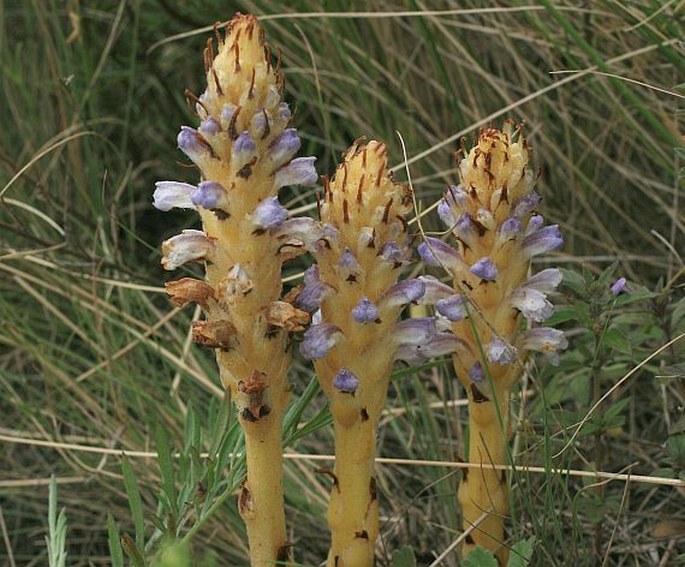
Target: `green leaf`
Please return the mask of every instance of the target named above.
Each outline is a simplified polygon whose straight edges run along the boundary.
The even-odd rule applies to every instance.
[[[632,348],[630,343],[622,333],[617,329],[613,328],[609,328],[602,335],[602,344],[606,347],[623,354],[630,355],[632,354]]]
[[[108,539],[111,563],[112,567],[124,567],[124,562],[123,551],[120,540],[120,536],[118,528],[112,516],[108,512],[108,520],[107,524],[108,528]]]
[[[462,567],[498,567],[498,562],[493,553],[477,546],[462,562]]]
[[[165,428],[158,424],[155,431],[158,459],[160,468],[163,491],[168,501],[169,511],[174,517],[178,517],[177,501],[177,497],[175,485],[175,478],[172,453],[170,448],[168,436]]]
[[[533,536],[527,539],[519,541],[512,546],[508,563],[507,562],[507,567],[524,567],[528,566],[532,557],[534,551],[534,547],[537,542],[535,536]]]
[[[391,565],[394,567],[416,567],[417,564],[413,549],[411,546],[405,545],[393,552]]]
[[[142,501],[134,473],[128,458],[124,456],[122,462],[122,471],[124,479],[124,483],[135,528],[135,541],[137,549],[144,549],[144,522]]]

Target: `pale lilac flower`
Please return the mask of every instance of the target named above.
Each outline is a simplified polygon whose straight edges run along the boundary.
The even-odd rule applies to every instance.
[[[226,191],[222,185],[216,182],[210,181],[202,181],[192,193],[191,196],[192,203],[197,206],[207,209],[213,209],[220,208],[225,202],[227,195]]]
[[[197,165],[211,156],[211,150],[207,144],[198,133],[195,129],[183,125],[177,139],[178,148],[182,150],[190,160]]]
[[[517,202],[513,206],[513,214],[516,216],[521,216],[528,213],[533,212],[539,203],[541,199],[539,195],[536,191],[531,191],[530,193],[524,196]]]
[[[464,297],[458,293],[439,300],[435,304],[436,310],[443,316],[452,322],[457,322],[463,320],[467,315],[467,311],[465,305]]]
[[[426,241],[421,243],[418,247],[418,252],[422,259],[428,266],[435,267],[444,267],[452,271],[464,261],[456,250],[437,238],[430,237],[426,237]]]
[[[477,277],[478,277],[485,281],[494,281],[498,276],[498,271],[496,266],[489,257],[483,257],[475,262],[470,268],[470,272]]]
[[[563,276],[560,270],[556,268],[549,268],[532,275],[524,284],[524,286],[544,293],[548,293],[554,291],[562,281]]]
[[[352,314],[353,318],[356,322],[361,324],[375,322],[380,322],[380,314],[377,306],[367,297],[363,297],[359,302],[352,310]]]
[[[487,346],[487,355],[490,362],[502,365],[511,363],[516,360],[518,352],[516,348],[498,337],[494,337]]]
[[[426,344],[431,338],[435,336],[437,332],[434,318],[429,317],[423,318],[415,318],[402,320],[395,325],[392,335],[397,344]]]
[[[447,227],[452,228],[455,224],[457,222],[457,218],[452,208],[445,198],[444,198],[439,201],[437,208],[438,215],[442,221]]]
[[[359,386],[359,380],[355,374],[346,368],[342,368],[333,379],[332,384],[335,389],[342,393],[354,394]]]
[[[415,344],[405,343],[400,344],[395,353],[395,359],[404,361],[408,364],[421,364],[433,358],[437,358],[445,355],[452,354],[458,346],[462,345],[462,341],[454,335],[450,333],[442,332],[431,336],[427,342]]]
[[[314,165],[316,157],[304,157],[294,159],[287,165],[279,169],[275,174],[275,182],[276,188],[293,185],[304,185],[309,186],[313,185],[317,182],[318,178]]]
[[[485,373],[483,369],[482,364],[478,361],[473,364],[473,365],[468,372],[468,375],[471,381],[478,383],[479,382],[483,382],[485,378]]]
[[[171,181],[160,181],[155,184],[156,188],[153,194],[153,206],[162,211],[168,211],[174,208],[181,208],[194,209],[195,206],[191,200],[191,193],[196,187],[187,183]]]
[[[210,116],[201,122],[198,130],[202,135],[206,137],[210,137],[218,135],[221,131],[221,124],[214,118]]]
[[[419,278],[414,279],[409,279],[400,281],[395,284],[386,291],[382,299],[382,303],[383,307],[393,307],[400,306],[415,302],[421,298],[425,292],[425,284]]]
[[[250,125],[250,130],[252,134],[254,139],[262,139],[266,136],[268,132],[269,124],[268,116],[263,109],[261,109],[256,111],[251,120]]]
[[[304,287],[297,298],[297,302],[300,307],[306,310],[312,310],[318,308],[323,300],[327,296],[332,292],[332,288],[320,280],[318,267],[315,264],[306,270],[304,274]]]
[[[233,118],[237,109],[235,105],[231,103],[226,103],[223,107],[220,114],[221,124],[223,129],[227,129]]]
[[[401,248],[395,241],[389,241],[384,244],[379,253],[379,257],[382,261],[391,262],[394,264],[401,264],[405,259],[407,252],[405,248]]]
[[[540,352],[546,355],[550,360],[554,364],[558,363],[558,351],[565,349],[568,345],[568,341],[562,331],[548,327],[541,327],[528,330],[524,332],[520,345],[522,349]]]
[[[251,161],[256,155],[256,143],[248,131],[243,131],[234,142],[232,148],[232,158],[234,167],[239,170]]]
[[[266,230],[278,227],[283,224],[288,217],[288,211],[278,202],[278,197],[274,196],[263,200],[257,206],[254,211],[252,220],[257,228]]]
[[[354,278],[359,274],[361,267],[357,259],[348,247],[345,247],[345,249],[338,259],[337,268],[338,266],[338,272],[342,280],[348,281],[352,278]]]
[[[304,333],[303,340],[299,348],[303,357],[309,360],[316,360],[324,357],[329,351],[342,337],[342,333],[338,327],[330,323],[320,323],[322,324],[312,326]]]
[[[420,276],[416,278],[424,284],[425,291],[419,302],[420,304],[431,305],[435,304],[439,300],[444,299],[454,294],[454,289],[450,286],[441,282],[432,276]]]

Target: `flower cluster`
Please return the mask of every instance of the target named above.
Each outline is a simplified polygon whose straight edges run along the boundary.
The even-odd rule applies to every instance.
[[[445,297],[435,303],[439,318],[447,319],[455,335],[464,340],[458,345],[455,363],[459,377],[469,390],[473,383],[482,389],[486,368],[494,380],[513,381],[519,374],[512,367],[523,359],[527,351],[541,351],[555,362],[559,350],[566,347],[567,341],[561,331],[547,327],[533,327],[553,314],[554,309],[547,297],[561,282],[562,275],[558,269],[550,268],[528,277],[531,258],[562,246],[563,238],[557,225],[545,225],[543,217],[536,210],[541,198],[534,189],[535,175],[528,166],[529,150],[519,130],[508,122],[502,131],[490,129],[481,132],[477,144],[459,163],[460,184],[449,187],[438,206],[438,213],[456,242],[454,248],[439,239],[430,237],[417,248],[425,264],[446,269],[452,279],[452,286],[444,286]],[[520,315],[528,321],[528,328],[521,329]]]

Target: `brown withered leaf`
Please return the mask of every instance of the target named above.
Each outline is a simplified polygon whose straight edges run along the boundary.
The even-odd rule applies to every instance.
[[[296,308],[288,302],[282,301],[276,301],[269,304],[266,310],[266,319],[268,324],[274,326],[281,327],[290,332],[294,332],[303,331],[310,318],[309,314]]]
[[[208,303],[209,299],[215,299],[213,287],[203,281],[188,277],[185,277],[179,280],[171,281],[164,283],[167,292],[173,304],[177,306],[182,307],[190,303],[196,303],[204,309],[208,309]]]
[[[206,347],[228,349],[231,347],[231,339],[236,335],[236,328],[230,321],[224,320],[217,320],[215,321],[194,321],[192,325],[192,337],[194,342]]]
[[[283,296],[283,301],[293,305],[304,288],[304,284],[301,284],[296,286],[289,290],[287,294]]]
[[[657,523],[652,530],[652,536],[657,540],[683,537],[685,534],[685,521],[679,520],[668,520]]]

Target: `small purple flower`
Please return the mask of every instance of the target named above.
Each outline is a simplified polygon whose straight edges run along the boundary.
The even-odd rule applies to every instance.
[[[252,134],[255,139],[263,139],[267,133],[268,121],[268,117],[263,109],[258,109],[255,113],[252,118],[250,124],[250,130]]]
[[[192,184],[172,181],[160,181],[155,184],[156,188],[153,194],[153,206],[158,209],[165,212],[175,208],[196,208],[191,199],[191,193],[195,188]]]
[[[214,209],[222,207],[220,206],[226,201],[227,194],[223,186],[217,182],[209,181],[202,181],[192,193],[191,196],[192,203],[197,206],[207,209]]]
[[[411,279],[403,280],[395,284],[386,291],[382,299],[382,308],[401,306],[418,301],[422,297],[425,292],[425,283],[419,279]]]
[[[173,270],[187,262],[205,259],[209,257],[213,254],[215,245],[213,239],[208,238],[203,231],[186,229],[182,233],[171,238],[163,242],[162,247],[163,256],[162,261],[162,265],[165,270]]]
[[[457,220],[452,208],[445,198],[444,198],[439,201],[437,208],[437,212],[439,217],[442,221],[447,227],[452,228],[455,224]]]
[[[178,148],[182,150],[192,162],[198,165],[204,160],[211,156],[211,151],[209,147],[195,129],[183,125],[177,139]]]
[[[221,126],[219,122],[214,118],[210,116],[201,122],[198,130],[203,136],[210,137],[218,135],[221,131]]]
[[[321,238],[321,230],[311,217],[295,217],[289,219],[284,222],[273,231],[272,235],[276,238],[304,246],[306,249],[311,250],[317,240]]]
[[[523,251],[528,257],[532,257],[554,249],[560,248],[563,244],[563,238],[559,229],[558,225],[551,225],[539,229],[528,235],[523,239],[522,245]]]
[[[353,372],[343,367],[335,376],[332,382],[333,387],[340,392],[354,395],[359,385],[359,380]]]
[[[403,320],[395,324],[392,334],[397,344],[425,344],[436,335],[435,319],[431,317],[415,318]]]
[[[387,241],[383,246],[380,251],[379,256],[382,261],[390,262],[394,264],[399,264],[403,262],[405,258],[406,254],[406,249],[400,247],[396,242],[392,241]]]
[[[452,228],[452,233],[464,243],[468,246],[472,247],[477,236],[476,227],[471,217],[470,213],[467,212],[460,215],[456,220]]]
[[[439,239],[431,237],[426,237],[426,240],[418,246],[418,253],[426,265],[433,267],[438,267],[443,266],[449,270],[452,271],[463,262],[462,258],[457,251]]]
[[[515,361],[517,357],[517,349],[512,345],[504,341],[498,337],[494,337],[487,346],[487,357],[490,362],[502,365],[511,363]]]
[[[220,116],[221,123],[223,128],[227,129],[233,118],[237,109],[237,107],[231,103],[229,103],[224,105],[221,111]]]
[[[323,358],[329,351],[342,337],[342,333],[338,327],[330,323],[324,323],[312,326],[304,333],[303,340],[299,348],[300,352],[305,359],[312,360]]]
[[[252,220],[257,228],[266,230],[278,227],[283,224],[288,217],[288,211],[279,203],[278,199],[276,196],[267,198],[260,202],[255,209],[252,216]]]
[[[541,199],[538,193],[532,190],[530,193],[522,197],[513,205],[513,214],[516,216],[521,216],[531,212],[535,210]]]
[[[531,216],[526,227],[524,234],[524,236],[528,236],[536,232],[544,226],[544,217],[538,214],[534,214],[536,215]]]
[[[288,128],[283,131],[272,143],[269,147],[267,156],[276,167],[280,167],[289,161],[295,156],[301,145],[301,142],[296,129],[292,128]]]
[[[502,223],[498,231],[498,235],[500,239],[505,240],[509,240],[513,238],[521,232],[522,226],[521,221],[517,218],[513,217],[509,217]]]
[[[235,168],[239,170],[251,161],[256,154],[256,143],[248,131],[243,131],[234,142],[232,149],[232,158]]]
[[[478,277],[485,281],[494,281],[498,276],[498,271],[496,266],[489,257],[483,257],[475,262],[470,268],[470,272],[477,277]]]
[[[380,314],[377,306],[367,297],[363,297],[359,302],[352,310],[353,319],[358,323],[362,324],[374,322],[380,322]]]
[[[338,274],[342,280],[349,280],[351,276],[356,276],[359,274],[361,267],[357,259],[350,249],[347,246],[340,256],[337,263],[338,270]]]
[[[620,277],[610,288],[611,293],[616,296],[623,292],[626,292],[627,281],[625,277]]]
[[[278,120],[283,124],[287,124],[290,120],[292,116],[290,109],[288,104],[284,102],[281,102],[278,108],[277,115]]]
[[[294,159],[287,165],[276,171],[275,176],[275,184],[277,190],[285,186],[296,185],[302,185],[309,186],[313,185],[317,182],[318,178],[314,164],[316,157],[302,157]]]
[[[445,201],[451,206],[453,206],[459,209],[466,207],[468,200],[468,193],[463,185],[454,186],[456,185],[450,185],[444,197]]]
[[[452,322],[457,322],[462,320],[467,317],[467,313],[463,296],[459,294],[457,294],[438,300],[435,304],[436,311]]]
[[[470,380],[476,383],[483,382],[485,378],[485,373],[483,369],[482,364],[478,361],[476,361],[468,372],[468,377],[469,375]]]
[[[524,287],[531,288],[543,293],[553,292],[561,282],[563,277],[561,271],[556,268],[548,268],[533,275],[524,283]]]
[[[452,287],[439,281],[438,279],[432,276],[419,276],[419,280],[424,283],[425,291],[420,300],[420,304],[433,305],[439,300],[447,298],[454,294],[454,291]]]
[[[527,320],[538,322],[544,321],[554,313],[554,307],[546,298],[545,294],[533,288],[525,287],[521,287],[513,290],[510,295],[510,301],[512,306],[520,311]]]
[[[320,280],[318,267],[314,265],[306,270],[304,274],[304,287],[297,298],[297,302],[300,307],[306,310],[313,310],[320,306],[322,302],[331,292],[332,288]]]

